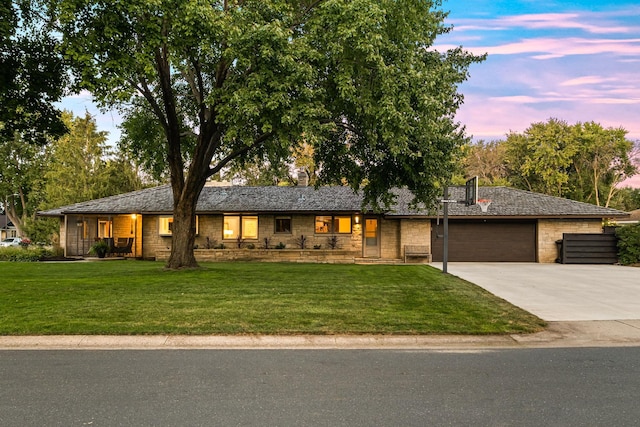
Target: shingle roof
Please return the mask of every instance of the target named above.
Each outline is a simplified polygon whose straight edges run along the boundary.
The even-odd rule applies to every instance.
[[[625,217],[629,214],[622,211],[567,199],[506,187],[479,187],[478,192],[478,199],[490,199],[491,203],[486,213],[481,212],[480,205],[466,206],[462,203],[449,203],[449,217],[522,217],[555,218],[567,217],[582,218],[602,218]],[[449,200],[464,201],[465,187],[449,187]],[[397,215],[411,215],[411,210],[402,210],[406,205],[406,199],[399,199],[397,205]]]
[[[312,187],[208,187],[203,188],[197,207],[198,213],[284,213],[361,212],[362,197],[347,187],[322,187],[316,190]],[[480,187],[479,197],[493,200],[487,213],[482,213],[479,206],[471,206],[467,207],[463,204],[449,203],[449,215],[453,217],[563,217],[602,218],[628,216],[624,212],[580,202],[504,187]],[[61,216],[67,214],[125,214],[130,213],[151,214],[172,213],[172,194],[170,186],[166,185],[148,189],[75,204],[39,213],[43,216]],[[395,205],[386,214],[390,216],[415,216],[434,217],[436,213],[423,210],[415,210],[410,208],[412,193],[407,190],[393,190],[397,197]],[[451,187],[449,199],[456,200],[464,200],[464,187]]]

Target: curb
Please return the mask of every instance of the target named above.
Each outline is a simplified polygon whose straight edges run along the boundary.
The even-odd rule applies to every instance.
[[[358,349],[385,350],[479,350],[527,348],[596,347],[633,347],[640,346],[640,320],[621,320],[613,321],[550,322],[548,328],[544,331],[532,334],[488,335],[418,335],[414,336],[374,335],[307,335],[285,336],[198,336],[176,335],[128,336],[83,335],[17,336],[0,336],[0,350],[183,350],[188,349],[227,350],[274,350],[278,349],[301,350]]]

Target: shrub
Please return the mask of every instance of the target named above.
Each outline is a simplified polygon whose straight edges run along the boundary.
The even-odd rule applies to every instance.
[[[337,236],[334,235],[327,238],[327,246],[332,250],[338,249],[339,247],[339,240]]]
[[[632,225],[627,225],[616,228],[616,234],[618,238],[618,258],[620,263],[624,265],[628,265],[636,263],[640,263],[640,224],[636,224]]]
[[[5,248],[0,248],[0,261],[21,262],[36,262],[48,257],[53,256],[53,251],[42,248],[35,248],[25,249],[17,247],[9,247]]]
[[[215,249],[217,245],[217,240],[215,239],[211,239],[208,237],[206,237],[204,248],[207,249]]]
[[[268,237],[265,237],[263,240],[262,249],[270,249],[271,241],[272,240]]]
[[[295,243],[297,247],[301,249],[305,249],[306,247],[307,239],[308,238],[303,235],[298,236],[300,237],[295,238]]]
[[[104,258],[109,251],[109,246],[107,242],[103,240],[99,240],[92,245],[89,250],[89,254],[93,254],[98,256],[100,258]]]
[[[286,246],[283,242],[279,242],[275,247],[277,249],[285,249],[286,247]]]

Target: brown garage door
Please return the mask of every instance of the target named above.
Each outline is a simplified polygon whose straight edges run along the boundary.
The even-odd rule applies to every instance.
[[[448,260],[452,262],[536,262],[536,225],[534,221],[472,220],[462,221],[449,219],[449,253]],[[431,241],[433,261],[442,261],[443,245],[443,225],[441,219],[439,227],[433,220]]]

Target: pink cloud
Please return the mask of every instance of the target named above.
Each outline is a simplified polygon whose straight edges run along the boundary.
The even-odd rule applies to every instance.
[[[480,54],[487,53],[490,55],[511,55],[532,53],[537,53],[534,59],[548,59],[571,55],[592,55],[606,53],[627,56],[640,55],[640,39],[636,38],[628,39],[589,39],[573,37],[574,38],[538,38],[524,39],[517,42],[508,43],[492,46],[477,46],[465,48],[469,51],[475,54]],[[449,49],[455,47],[454,45],[438,45],[438,50]]]
[[[626,33],[634,32],[633,28],[625,26],[611,26],[590,24],[585,22],[585,16],[574,13],[549,13],[545,14],[534,14],[510,16],[494,20],[498,26],[517,27],[532,29],[578,29],[595,34]]]

